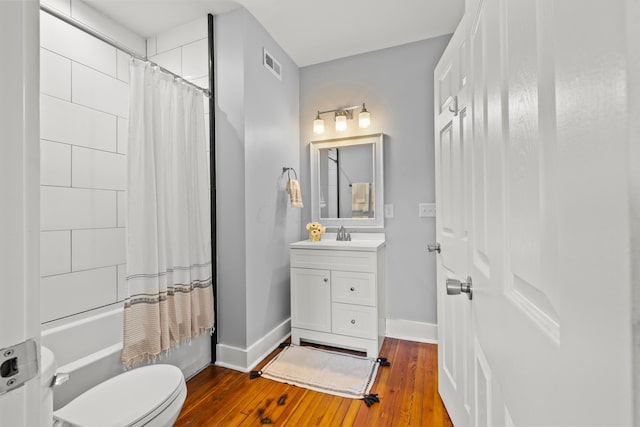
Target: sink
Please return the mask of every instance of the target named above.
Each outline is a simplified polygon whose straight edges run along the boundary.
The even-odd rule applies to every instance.
[[[322,240],[316,241],[305,240],[293,243],[289,246],[292,248],[307,249],[338,250],[349,250],[370,251],[374,251],[385,244],[385,238],[383,233],[351,233],[352,239],[351,241],[336,241],[336,233],[328,233],[322,236]]]

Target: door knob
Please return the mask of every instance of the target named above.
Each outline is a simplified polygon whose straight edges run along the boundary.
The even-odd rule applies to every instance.
[[[461,293],[466,293],[470,301],[472,298],[472,280],[470,276],[467,276],[467,282],[460,282],[459,280],[450,278],[446,279],[446,287],[448,295],[457,295]]]
[[[435,252],[439,253],[441,252],[441,248],[439,243],[434,244],[436,245],[428,245],[427,248],[429,252]]]

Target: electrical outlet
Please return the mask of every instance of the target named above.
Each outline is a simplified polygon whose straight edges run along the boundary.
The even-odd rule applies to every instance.
[[[384,217],[387,218],[393,218],[394,216],[394,208],[393,204],[385,204],[384,207]]]
[[[419,217],[436,217],[436,204],[434,203],[420,203],[419,206]]]

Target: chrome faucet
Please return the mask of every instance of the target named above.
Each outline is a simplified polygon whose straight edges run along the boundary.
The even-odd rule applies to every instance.
[[[336,240],[339,241],[351,241],[351,237],[349,233],[345,230],[344,226],[340,226],[337,233]]]

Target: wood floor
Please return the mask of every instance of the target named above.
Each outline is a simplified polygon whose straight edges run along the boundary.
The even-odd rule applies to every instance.
[[[338,397],[308,390],[262,378],[250,379],[248,374],[220,367],[210,366],[187,382],[188,395],[175,427],[188,426],[259,426],[266,425],[289,426],[437,426],[453,426],[437,391],[437,345],[386,338],[380,353],[380,357],[388,357],[391,367],[380,367],[371,392],[379,394],[380,402],[368,408],[363,401]],[[278,353],[278,348],[255,368],[259,369]]]

